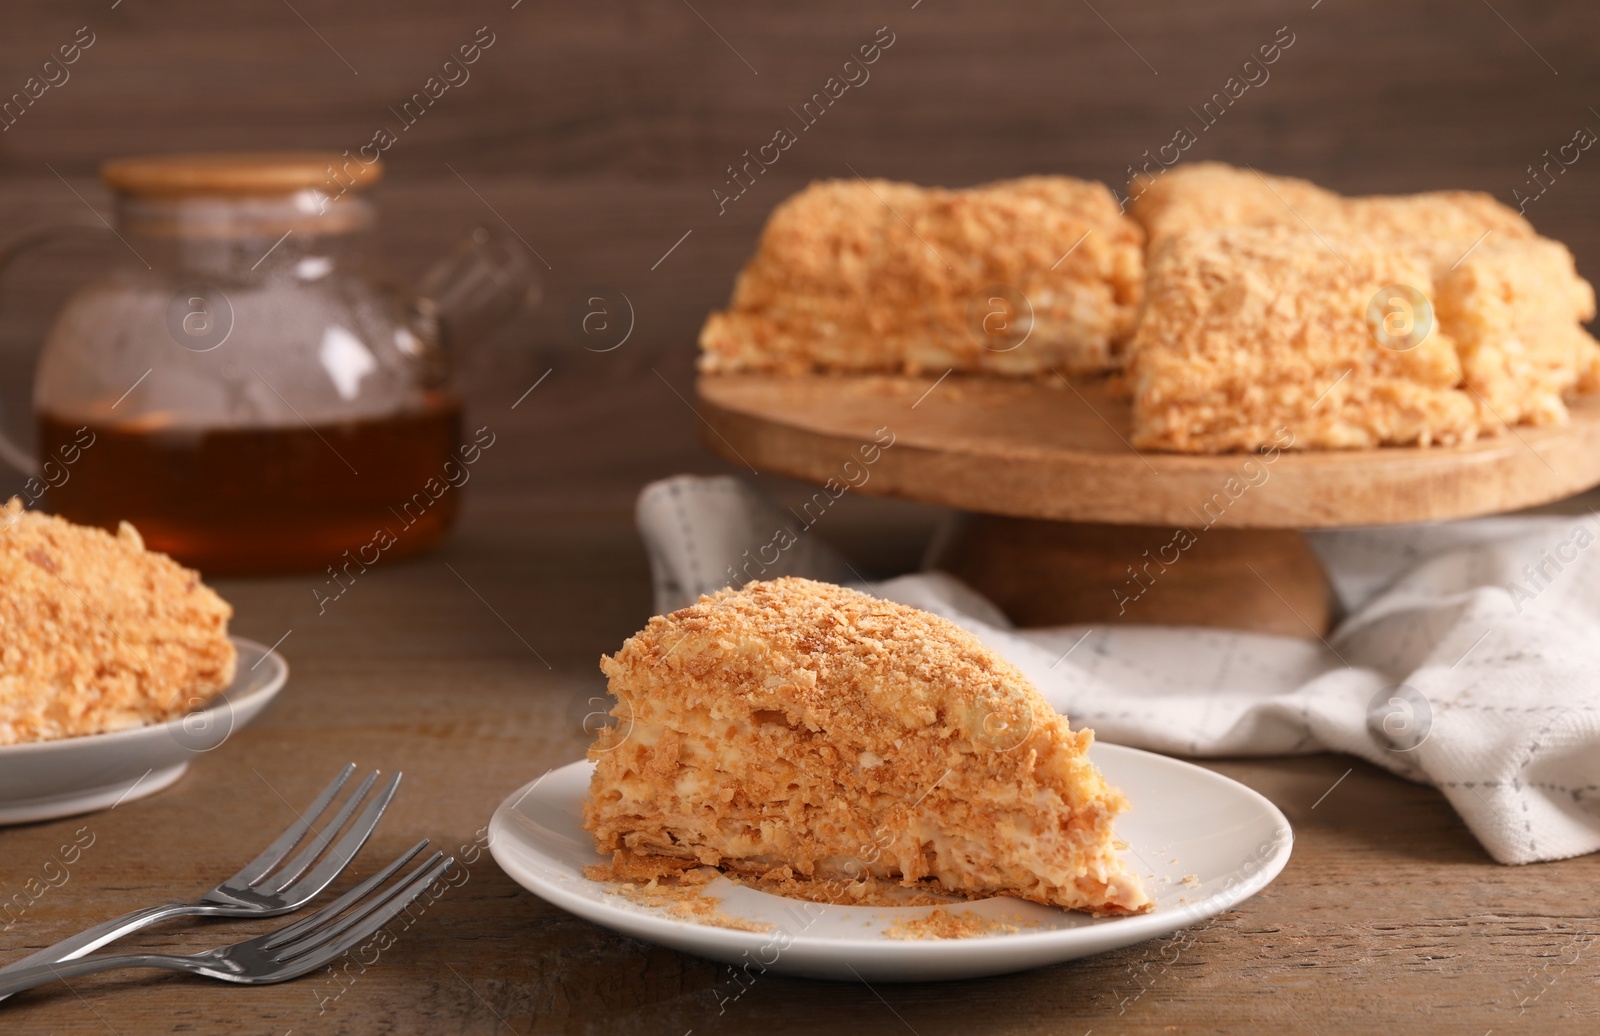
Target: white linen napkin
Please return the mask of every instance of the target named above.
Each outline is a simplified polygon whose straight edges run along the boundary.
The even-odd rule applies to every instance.
[[[679,476],[646,486],[637,503],[637,521],[651,560],[657,610],[667,613],[725,585],[792,574],[848,584],[955,620],[1023,671],[1058,710],[1106,741],[1188,756],[1271,755],[1331,750],[1360,756],[1402,776],[1439,787],[1496,861],[1515,864],[1565,858],[1600,850],[1600,523],[1595,516],[1503,518],[1310,534],[1348,616],[1324,642],[1193,627],[1118,626],[1018,630],[991,603],[949,575],[932,571],[869,584],[787,511],[736,478]]]

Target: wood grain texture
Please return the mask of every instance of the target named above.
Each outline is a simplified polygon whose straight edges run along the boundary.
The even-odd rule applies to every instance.
[[[17,0],[0,33],[0,97],[9,96],[85,23],[98,35],[61,87],[48,89],[0,138],[0,236],[39,217],[51,198],[78,205],[51,168],[82,188],[105,157],[165,150],[359,148],[386,124],[400,139],[383,153],[390,255],[402,270],[420,269],[433,247],[434,219],[494,219],[461,177],[552,262],[549,313],[562,314],[576,290],[597,280],[628,290],[653,333],[640,343],[658,354],[687,350],[707,310],[723,304],[769,210],[811,179],[860,173],[956,187],[1024,173],[1061,172],[1118,183],[1185,124],[1199,137],[1183,158],[1231,160],[1357,192],[1474,187],[1510,203],[1544,153],[1600,121],[1588,108],[1600,94],[1600,71],[1583,44],[1600,33],[1600,8],[1520,0],[1463,6],[1455,0],[1348,0],[1290,9],[1275,0],[1238,0],[1199,7],[1167,0],[994,4],[828,0],[794,9],[729,2],[551,5],[473,0],[445,6],[421,1],[235,0],[224,19],[204,0],[151,4]],[[852,88],[724,213],[713,196],[743,152],[767,141],[880,25],[897,35],[862,87]],[[1538,229],[1572,244],[1582,272],[1600,277],[1600,214],[1590,202],[1600,178],[1600,157],[1592,149],[1553,180],[1527,211]],[[1200,131],[1193,115],[1286,23],[1296,41],[1213,127]],[[408,130],[389,109],[407,100],[483,25],[497,40]],[[649,268],[687,230],[694,232],[657,271]]]
[[[498,34],[495,45],[384,156],[382,253],[407,278],[476,223],[504,220],[547,258],[545,306],[464,362],[471,421],[501,434],[468,485],[462,528],[442,553],[371,572],[320,615],[310,577],[224,583],[241,634],[282,644],[294,674],[276,705],[161,795],[86,818],[0,830],[0,902],[9,901],[80,826],[96,837],[67,880],[0,933],[3,960],[137,905],[202,890],[233,870],[345,761],[406,770],[408,780],[360,868],[428,835],[453,850],[470,841],[503,796],[546,768],[581,756],[578,721],[602,686],[594,660],[640,626],[650,611],[648,570],[630,520],[638,487],[665,474],[739,471],[798,508],[813,489],[712,458],[696,441],[691,345],[706,311],[723,303],[770,207],[811,179],[859,172],[955,186],[1048,170],[1118,181],[1286,22],[1297,42],[1189,152],[1363,192],[1471,186],[1510,201],[1544,151],[1599,123],[1600,69],[1590,58],[1600,7],[1535,0],[1327,0],[1290,7],[1268,0],[1199,5],[1160,0],[1081,3],[828,2],[784,7],[713,0],[547,5],[509,0],[177,1],[17,0],[0,26],[0,98],[8,97],[85,23],[97,42],[0,137],[0,236],[105,202],[92,174],[105,157],[162,150],[358,148],[483,24]],[[1513,869],[1492,864],[1436,793],[1338,757],[1212,763],[1270,796],[1297,826],[1297,851],[1281,879],[1237,911],[1174,938],[1039,973],[939,986],[828,986],[764,976],[746,989],[719,966],[621,938],[539,903],[485,862],[340,995],[331,979],[244,990],[167,976],[105,975],[0,1005],[4,1033],[512,1033],[1099,1032],[1593,1032],[1600,1018],[1593,973],[1600,857]],[[69,285],[116,253],[92,248],[56,250],[0,287],[0,397],[11,410],[27,395],[27,357]],[[721,216],[713,196],[729,164],[770,136],[879,25],[898,33],[865,86],[848,94]],[[849,493],[816,529],[873,575],[913,565],[937,510]],[[1588,150],[1527,209],[1539,230],[1570,242],[1585,274],[1600,275],[1599,157]],[[625,291],[639,322],[626,348],[590,353],[569,325],[568,306],[596,282]],[[235,924],[147,933],[136,945],[195,950],[251,928]],[[554,373],[513,412],[510,405],[548,369]]]
[[[170,198],[202,196],[241,197],[291,193],[307,189],[319,189],[332,193],[336,186],[329,183],[328,168],[339,168],[343,180],[337,184],[356,191],[368,187],[382,176],[382,160],[348,164],[340,152],[285,152],[256,153],[231,152],[194,154],[162,152],[152,155],[115,158],[101,165],[100,180],[110,188],[121,193],[141,197]]]
[[[1578,398],[1568,427],[1513,430],[1466,446],[1335,451],[1280,451],[1269,457],[1246,454],[1182,455],[1131,448],[1131,406],[1097,379],[1018,381],[977,377],[705,375],[698,381],[707,446],[732,459],[811,481],[857,481],[842,465],[860,466],[861,448],[888,441],[857,490],[987,513],[1054,520],[1212,528],[1307,528],[1452,519],[1531,507],[1580,492],[1600,483],[1600,397]]]
[[[1328,632],[1335,615],[1335,594],[1305,535],[1293,530],[1217,529],[1198,535],[1187,530],[1040,520],[971,513],[929,564],[957,576],[993,602],[1017,625],[1025,627],[1118,624],[1185,625],[1242,630],[1316,640]]]

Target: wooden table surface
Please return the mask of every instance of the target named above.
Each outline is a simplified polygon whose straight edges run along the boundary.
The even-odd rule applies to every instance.
[[[736,985],[727,967],[621,937],[549,906],[514,885],[486,855],[372,966],[340,983],[323,973],[274,987],[242,988],[158,973],[110,973],[23,994],[0,1009],[4,1033],[587,1033],[902,1032],[1443,1031],[1469,1033],[1593,1031],[1600,1015],[1594,968],[1600,856],[1512,869],[1492,863],[1438,794],[1342,756],[1207,762],[1273,799],[1297,828],[1295,855],[1278,881],[1237,909],[1181,934],[1082,961],[1009,977],[931,985],[823,984],[768,975]],[[507,793],[551,767],[581,757],[587,697],[603,692],[596,663],[650,614],[647,565],[631,524],[630,501],[640,482],[659,470],[719,470],[693,442],[694,416],[663,381],[687,385],[687,368],[609,382],[574,363],[553,376],[515,413],[507,405],[523,385],[507,385],[497,407],[480,400],[473,417],[502,436],[469,486],[463,526],[440,553],[368,572],[320,615],[312,599],[315,576],[220,582],[236,609],[235,631],[269,643],[283,636],[292,678],[277,702],[255,723],[195,762],[172,789],[96,815],[0,830],[0,897],[9,900],[65,840],[93,838],[66,879],[0,932],[1,961],[138,906],[196,894],[240,866],[345,762],[406,772],[398,798],[356,867],[365,871],[424,835],[451,851],[472,843]],[[909,564],[928,529],[927,511],[849,497],[819,532],[880,572]],[[146,932],[130,944],[166,950],[201,949],[264,926],[232,921]]]

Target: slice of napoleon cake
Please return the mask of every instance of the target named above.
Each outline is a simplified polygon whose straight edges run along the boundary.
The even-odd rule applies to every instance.
[[[235,674],[236,652],[226,633],[233,608],[199,580],[199,574],[144,546],[135,528],[123,522],[116,535],[24,509],[15,497],[0,509],[0,746],[89,735],[165,722],[208,704],[228,687]]]
[[[1152,906],[1137,876],[1121,861],[1111,821],[1128,804],[1087,758],[1092,731],[1074,732],[1019,671],[944,618],[844,588],[799,578],[782,578],[704,596],[694,605],[655,619],[603,662],[620,723],[603,731],[588,753],[596,765],[583,822],[615,864],[679,861],[768,878],[887,880],[976,897],[1002,894],[1100,915],[1143,912]]]

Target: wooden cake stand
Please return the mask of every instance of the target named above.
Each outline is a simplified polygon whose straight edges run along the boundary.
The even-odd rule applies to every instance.
[[[1600,398],[1577,400],[1568,427],[1519,429],[1466,446],[1199,456],[1136,451],[1130,446],[1131,410],[1101,379],[1022,382],[976,377],[739,374],[702,376],[698,384],[704,444],[729,459],[824,486],[801,518],[809,524],[843,492],[859,492],[963,509],[970,513],[959,534],[938,548],[936,564],[980,590],[1023,626],[1117,622],[1215,626],[1310,637],[1323,635],[1337,616],[1325,574],[1299,529],[1431,521],[1498,513],[1546,503],[1600,485]]]

